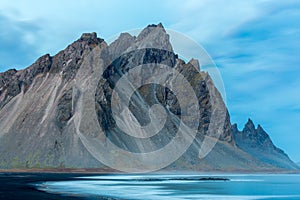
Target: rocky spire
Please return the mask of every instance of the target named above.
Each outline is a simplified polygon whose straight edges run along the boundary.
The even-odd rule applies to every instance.
[[[247,133],[252,132],[256,130],[255,127],[255,126],[252,120],[251,121],[250,117],[245,125],[244,130],[243,128],[243,132]]]
[[[104,40],[97,37],[97,33],[95,32],[91,32],[93,33],[83,33],[78,41],[83,42],[87,42],[88,45],[95,44],[93,45],[97,45],[104,41]]]
[[[289,158],[284,152],[284,151],[276,147],[273,143],[271,139],[264,129],[259,125],[255,128],[253,121],[249,118],[243,130],[241,131],[238,130],[236,124],[232,126],[232,131],[233,135],[236,145],[244,151],[264,162],[280,168],[297,169],[297,167]]]
[[[153,25],[155,24],[149,25],[144,29],[141,32],[138,36],[136,40],[138,48],[143,48],[147,47],[148,48],[152,48],[161,49],[169,51],[173,51],[173,49],[169,39],[169,36],[161,23],[157,24],[159,25]]]
[[[188,63],[192,65],[194,66],[192,67],[194,67],[199,70],[200,70],[200,65],[198,60],[193,58],[188,62]]]
[[[68,46],[53,57],[52,61],[51,69],[50,71],[55,73],[62,72],[63,78],[66,81],[70,80],[74,78],[80,65],[83,60],[84,56],[91,51],[91,50],[104,41],[103,39],[97,37],[97,34],[94,32],[90,33],[83,33],[80,38]]]
[[[134,50],[140,49],[151,48],[160,50],[164,50],[168,51],[173,52],[172,46],[169,39],[169,36],[161,23],[157,24],[153,24],[149,25],[141,31],[137,37],[133,36],[128,33],[121,33],[117,40],[116,40],[109,45],[109,50],[110,54],[112,57],[114,59],[124,54]]]
[[[239,132],[238,127],[236,123],[233,123],[235,124],[231,124],[233,125],[231,126],[233,134],[236,133],[238,133]]]
[[[128,33],[121,33],[119,37],[113,42],[109,45],[109,50],[110,54],[112,57],[112,59],[114,59],[120,56],[126,52],[127,52],[126,50],[135,43],[136,37],[131,35]]]

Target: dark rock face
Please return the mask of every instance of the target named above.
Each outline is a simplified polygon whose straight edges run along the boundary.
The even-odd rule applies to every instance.
[[[269,137],[260,126],[256,129],[250,120],[242,132],[238,131],[236,125],[231,126],[230,117],[227,109],[209,74],[200,71],[198,61],[193,59],[187,63],[180,59],[173,51],[168,35],[161,24],[147,26],[137,37],[123,32],[116,41],[108,45],[94,33],[84,33],[81,37],[54,56],[47,54],[41,57],[33,64],[27,68],[19,71],[12,69],[0,74],[0,168],[45,168],[49,167],[94,168],[104,168],[105,166],[95,158],[82,141],[78,132],[87,131],[93,137],[98,137],[92,115],[96,116],[95,122],[105,133],[106,138],[124,150],[136,153],[154,151],[161,148],[174,138],[186,109],[195,106],[188,102],[183,102],[184,106],[180,107],[178,98],[168,86],[172,85],[175,79],[171,75],[166,78],[169,85],[163,86],[156,84],[145,84],[134,92],[130,100],[129,111],[142,127],[150,122],[149,109],[154,104],[160,105],[165,109],[168,116],[165,124],[159,133],[149,138],[135,138],[127,134],[116,125],[111,106],[114,101],[112,94],[118,80],[137,66],[149,64],[149,67],[142,68],[144,73],[139,74],[134,77],[137,82],[144,83],[151,78],[148,74],[155,74],[157,68],[152,68],[150,64],[158,64],[165,65],[179,72],[190,84],[197,98],[200,118],[189,122],[198,125],[198,130],[194,141],[185,154],[166,169],[197,170],[259,170],[284,168],[295,169],[284,153],[273,145]],[[200,159],[198,155],[202,141],[207,135],[218,142],[206,158]],[[256,156],[257,150],[261,151],[266,150],[269,154],[281,155],[280,159],[270,163],[267,156]],[[96,76],[95,90],[92,94],[92,102],[88,99],[93,82]],[[90,106],[86,110],[82,109],[86,103]],[[181,87],[182,92],[187,88]],[[220,135],[215,134],[220,130]],[[210,128],[210,124],[215,125]]]
[[[99,167],[103,166],[93,158],[83,146],[75,133],[73,125],[67,125],[73,114],[73,82],[76,74],[82,63],[83,58],[97,46],[102,44],[104,40],[97,37],[96,33],[87,33],[70,45],[64,50],[52,57],[48,54],[40,57],[37,61],[27,68],[19,71],[15,70],[10,70],[0,74],[0,150],[1,154],[0,159],[0,168],[22,168],[69,167],[82,168],[85,167]]]
[[[96,33],[84,33],[81,38],[76,41],[70,45],[64,50],[60,52],[53,57],[47,54],[41,57],[33,64],[27,68],[19,71],[12,69],[0,74],[0,93],[1,97],[0,102],[0,108],[1,108],[14,97],[20,93],[23,86],[25,94],[36,76],[40,74],[44,75],[48,72],[54,73],[58,73],[62,72],[64,81],[70,80],[74,78],[84,56],[87,50],[89,51],[99,44],[105,40],[98,38],[97,37]]]
[[[53,57],[53,61],[50,72],[53,73],[58,73],[62,72],[63,80],[64,81],[66,82],[72,80],[75,76],[80,66],[85,55],[89,52],[95,47],[104,41],[103,39],[97,38],[97,34],[95,33],[83,33],[80,39],[79,39],[67,47],[65,50],[61,51]]]
[[[276,147],[271,140],[269,136],[259,124],[256,129],[253,122],[250,118],[248,121],[245,125],[244,129],[241,131],[238,130],[236,124],[232,126],[232,130],[233,136],[237,146],[246,152],[257,158],[263,162],[270,164],[279,168],[294,169],[298,168],[295,163],[294,163],[289,159],[288,155],[284,153],[284,151]]]
[[[49,71],[51,64],[51,58],[49,54],[46,54],[38,59],[36,62],[26,69],[24,70],[19,71],[13,70],[9,70],[6,72],[0,74],[2,84],[0,91],[1,96],[0,107],[1,108],[8,102],[17,95],[21,92],[22,86],[24,90],[25,93],[31,84],[32,83],[34,78],[39,74],[47,73]]]
[[[73,116],[72,105],[72,88],[71,88],[64,92],[63,91],[63,95],[61,97],[58,102],[56,116],[57,124],[60,129],[63,129],[66,124],[71,117]]]

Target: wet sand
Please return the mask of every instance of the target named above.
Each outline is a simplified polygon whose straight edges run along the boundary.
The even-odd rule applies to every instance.
[[[93,198],[93,197],[86,198],[82,196],[64,196],[56,194],[51,194],[41,191],[37,190],[34,186],[35,182],[36,183],[47,181],[73,180],[75,177],[82,176],[86,176],[91,174],[89,173],[51,173],[39,172],[35,173],[25,172],[0,172],[0,199],[7,200],[36,200],[34,199],[41,200],[69,200],[90,199],[107,200],[112,198],[104,198],[106,197],[101,198],[97,197]],[[97,174],[95,171],[93,174]],[[103,174],[102,172],[98,174]]]

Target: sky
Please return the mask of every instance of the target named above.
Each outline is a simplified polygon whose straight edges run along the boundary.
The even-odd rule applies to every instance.
[[[22,69],[30,65],[39,57],[47,53],[54,55],[79,37],[84,32],[97,32],[98,36],[106,40],[129,30],[142,28],[150,24],[162,22],[164,27],[182,33],[204,47],[219,68],[225,87],[228,107],[232,123],[237,123],[239,128],[242,129],[248,118],[261,125],[269,134],[276,145],[281,148],[296,162],[300,161],[299,133],[300,125],[300,1],[296,0],[254,0],[250,1],[230,0],[187,0],[183,1],[175,0],[155,0],[151,1],[135,0],[120,1],[112,0],[107,1],[99,0],[54,0],[50,1],[30,0],[0,0],[0,71],[2,72],[10,68]]]

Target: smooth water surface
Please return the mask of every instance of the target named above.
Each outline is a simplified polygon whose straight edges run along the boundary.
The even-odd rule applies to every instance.
[[[155,174],[153,175],[107,175],[95,176],[79,177],[72,180],[65,181],[47,182],[40,183],[36,185],[38,189],[50,193],[60,194],[70,196],[76,196],[94,199],[96,197],[110,197],[115,199],[146,200],[183,199],[272,199],[300,199],[300,174],[269,174],[265,175],[259,174],[251,175],[224,175],[220,174],[216,175],[197,175],[193,174],[185,175],[180,175],[176,174],[168,175]],[[202,180],[207,177],[220,178],[228,178],[228,181],[222,180]]]

